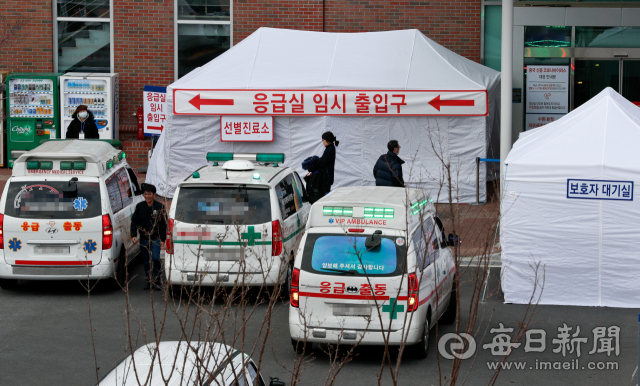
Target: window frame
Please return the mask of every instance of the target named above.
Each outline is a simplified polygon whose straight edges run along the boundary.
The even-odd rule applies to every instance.
[[[233,33],[233,29],[234,7],[233,0],[230,0],[230,13],[229,20],[179,20],[178,1],[180,0],[174,0],[174,72],[174,80],[176,81],[179,79],[178,74],[178,53],[179,49],[178,44],[178,27],[180,24],[209,25],[229,25],[230,33],[230,50],[234,44]]]
[[[110,73],[114,73],[114,63],[115,59],[114,50],[114,24],[113,17],[114,13],[113,0],[109,0],[109,18],[69,17],[58,17],[57,10],[57,1],[52,1],[53,21],[53,72],[55,73],[59,72],[58,63],[58,22],[63,21],[73,22],[73,21],[96,22],[109,23],[110,39],[109,43],[110,47]]]

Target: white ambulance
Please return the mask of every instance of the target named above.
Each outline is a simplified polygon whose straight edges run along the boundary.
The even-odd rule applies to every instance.
[[[313,204],[305,232],[295,260],[291,286],[289,321],[291,340],[294,349],[299,352],[309,352],[312,343],[384,345],[383,333],[388,335],[389,346],[399,346],[404,341],[407,346],[406,353],[419,358],[427,357],[430,330],[441,317],[444,322],[454,322],[456,314],[456,307],[454,282],[455,264],[447,242],[443,238],[443,232],[431,201],[419,190],[388,187],[345,187],[337,189]]]
[[[0,286],[4,289],[15,287],[19,279],[36,280],[102,279],[113,277],[123,283],[127,255],[130,261],[139,251],[139,245],[132,243],[129,236],[130,221],[135,205],[143,200],[136,176],[125,160],[125,153],[114,148],[109,141],[97,140],[51,140],[20,156],[14,163],[12,174],[5,187],[0,202]]]
[[[306,224],[310,209],[304,186],[298,174],[291,168],[281,166],[284,161],[284,154],[254,154],[208,153],[207,160],[212,164],[199,169],[179,184],[170,208],[165,260],[165,271],[168,282],[174,285],[232,286],[236,285],[259,286],[290,282],[293,258]]]

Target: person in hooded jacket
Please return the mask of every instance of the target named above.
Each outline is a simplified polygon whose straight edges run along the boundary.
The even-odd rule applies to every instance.
[[[68,126],[66,134],[66,138],[77,139],[99,139],[99,132],[92,113],[88,109],[86,105],[79,105],[72,116],[73,120]]]
[[[374,167],[373,172],[376,182],[376,186],[385,186],[404,187],[404,183],[402,169],[402,164],[406,163],[398,156],[400,146],[397,140],[390,140],[387,146],[388,152],[380,156]]]

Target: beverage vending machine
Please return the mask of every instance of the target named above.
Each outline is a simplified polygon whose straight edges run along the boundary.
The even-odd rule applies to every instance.
[[[7,125],[7,158],[9,167],[13,167],[13,161],[25,152],[38,146],[43,139],[54,138],[59,138],[60,126],[58,113],[59,105],[58,96],[59,78],[62,73],[15,73],[8,76],[6,81],[8,98],[6,99]]]
[[[119,95],[118,73],[66,73],[60,80],[60,102],[62,128],[61,133],[61,138],[66,138],[66,131],[73,118],[76,108],[80,105],[86,105],[89,111],[93,116],[101,139],[119,139]]]

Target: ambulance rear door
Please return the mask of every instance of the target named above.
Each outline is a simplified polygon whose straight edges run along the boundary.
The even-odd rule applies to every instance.
[[[11,178],[6,189],[3,225],[6,263],[15,266],[44,266],[77,267],[97,265],[100,261],[102,252],[102,216],[105,210],[102,206],[100,181],[95,177],[17,177]]]

